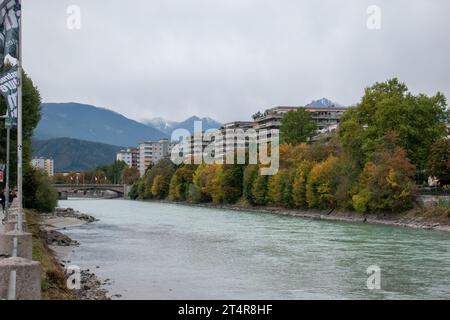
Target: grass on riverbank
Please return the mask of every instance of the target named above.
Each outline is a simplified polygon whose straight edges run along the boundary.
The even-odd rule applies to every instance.
[[[76,298],[74,294],[66,288],[66,276],[63,269],[54,256],[52,251],[45,242],[45,239],[43,239],[40,227],[41,220],[39,214],[35,212],[27,210],[26,212],[28,232],[32,233],[33,237],[33,260],[41,263],[42,273],[42,298],[45,300],[75,300]]]

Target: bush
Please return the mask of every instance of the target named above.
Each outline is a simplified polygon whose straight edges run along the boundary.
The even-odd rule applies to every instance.
[[[23,191],[24,193],[24,206],[29,209],[34,209],[40,212],[52,212],[57,205],[58,199],[58,195],[57,191],[53,188],[52,183],[52,179],[44,172],[40,170],[36,170],[31,168],[27,168],[23,177],[24,181]]]

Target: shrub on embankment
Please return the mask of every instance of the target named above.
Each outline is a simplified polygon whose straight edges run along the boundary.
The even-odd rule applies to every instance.
[[[65,272],[55,257],[53,252],[47,245],[40,228],[40,224],[41,222],[39,214],[33,211],[27,210],[26,214],[28,231],[33,234],[33,261],[37,261],[41,263],[42,273],[41,275],[42,279],[41,285],[42,289],[42,298],[45,300],[72,300],[76,299],[75,295],[68,289],[67,289]]]
[[[40,170],[30,168],[25,172],[24,179],[24,206],[30,209],[34,209],[40,212],[52,212],[57,204],[58,198],[58,194],[52,185],[52,181],[50,177],[44,172]]]

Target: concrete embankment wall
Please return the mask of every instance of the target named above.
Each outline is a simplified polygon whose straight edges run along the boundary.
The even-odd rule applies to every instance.
[[[14,203],[10,209],[7,217],[0,213],[1,220],[6,219],[0,226],[0,300],[37,300],[41,299],[41,268],[40,263],[32,261],[32,235],[26,232],[26,228],[18,229],[18,210]],[[25,214],[22,219],[25,221]],[[26,223],[22,225],[26,227]]]

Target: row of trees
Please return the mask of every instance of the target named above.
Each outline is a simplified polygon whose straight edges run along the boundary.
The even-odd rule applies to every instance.
[[[139,172],[137,168],[130,168],[124,161],[116,161],[109,165],[105,165],[97,167],[96,170],[78,173],[71,173],[66,175],[60,174],[56,174],[53,179],[55,184],[120,184],[133,185],[139,178]]]
[[[280,170],[275,176],[261,176],[259,165],[184,165],[177,167],[168,160],[164,160],[148,170],[147,174],[134,185],[130,194],[131,198],[154,199],[165,199],[198,203],[209,202],[231,204],[238,202],[259,206],[269,205],[290,208],[314,208],[328,210],[340,208],[362,212],[385,211],[402,211],[412,207],[416,182],[428,175],[438,176],[442,181],[448,181],[450,161],[450,144],[447,138],[444,122],[448,117],[445,97],[439,93],[432,97],[421,95],[415,96],[409,93],[405,85],[395,79],[369,87],[360,103],[345,114],[337,135],[320,139],[313,143],[306,143],[314,128],[310,115],[301,110],[288,113],[283,120],[281,133],[283,143],[280,147]]]

